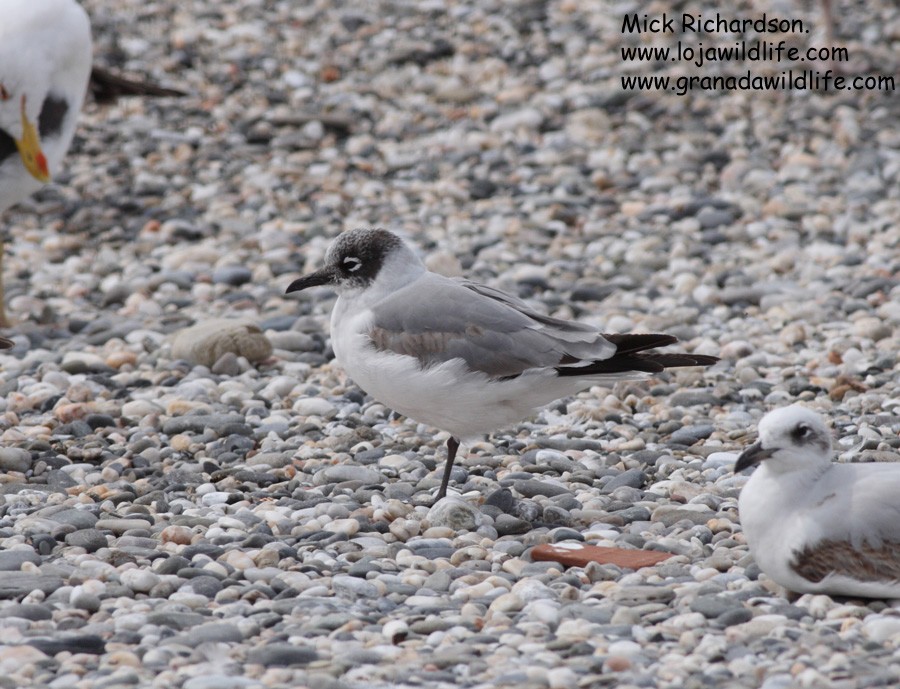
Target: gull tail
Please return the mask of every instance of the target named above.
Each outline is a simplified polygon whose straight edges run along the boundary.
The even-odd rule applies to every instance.
[[[662,334],[608,334],[603,337],[616,346],[616,351],[609,359],[597,360],[580,365],[557,366],[556,370],[559,376],[584,376],[625,373],[631,372],[658,373],[668,368],[692,366],[709,366],[719,361],[718,357],[683,353],[665,353],[646,351],[678,342],[674,336]]]

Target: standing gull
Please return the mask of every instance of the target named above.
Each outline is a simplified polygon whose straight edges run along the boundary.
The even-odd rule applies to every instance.
[[[325,284],[334,288],[339,295],[331,316],[331,337],[336,359],[356,383],[386,405],[415,420],[449,432],[448,457],[437,499],[444,498],[460,439],[482,435],[528,418],[539,408],[592,386],[660,372],[669,367],[712,365],[717,357],[679,353],[658,353],[650,350],[677,342],[675,337],[659,334],[604,334],[588,324],[551,318],[534,311],[522,301],[496,289],[466,280],[448,278],[428,271],[414,251],[397,236],[383,229],[360,229],[341,234],[328,249],[324,267],[289,284],[287,293]]]
[[[771,411],[759,423],[759,440],[740,455],[734,467],[735,473],[759,464],[742,491],[739,500],[740,521],[751,551],[761,570],[782,587],[794,592],[900,599],[900,463],[837,464],[831,461],[831,436],[818,414],[796,405]]]

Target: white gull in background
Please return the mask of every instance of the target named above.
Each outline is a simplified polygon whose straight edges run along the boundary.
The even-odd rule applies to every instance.
[[[125,95],[175,96],[184,94],[144,81],[130,80],[92,64],[92,43],[89,19],[83,8],[74,0],[0,0],[0,213],[37,191],[57,173],[74,137],[77,122],[89,85],[97,101],[108,102]],[[5,311],[2,274],[3,242],[0,238],[0,327],[9,326]]]
[[[520,300],[499,290],[466,280],[448,278],[428,271],[414,251],[397,236],[383,229],[363,229],[343,233],[330,245],[323,268],[291,283],[288,293],[320,285],[332,286],[339,294],[331,316],[332,347],[339,363],[360,387],[394,410],[420,422],[450,432],[447,461],[437,499],[444,497],[460,439],[476,437],[526,419],[541,407],[595,385],[650,375],[671,367],[712,365],[717,357],[679,353],[663,353],[650,350],[677,342],[675,337],[659,334],[604,334],[591,325],[543,316]]]
[[[91,67],[92,44],[88,16],[75,0],[3,0],[0,4],[0,213],[41,188],[57,171],[74,135],[77,117],[86,93]],[[7,326],[2,285],[2,264],[3,244],[0,240],[0,327]]]
[[[759,441],[744,451],[735,464],[735,473],[758,464],[739,497],[740,520],[751,551],[761,570],[782,587],[794,592],[900,599],[900,463],[833,464],[831,437],[820,416],[806,408],[796,405],[771,411],[759,423]]]

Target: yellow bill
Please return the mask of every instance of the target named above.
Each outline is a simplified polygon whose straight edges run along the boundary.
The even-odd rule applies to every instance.
[[[51,179],[46,158],[41,150],[38,132],[34,124],[27,119],[25,108],[26,99],[23,95],[21,102],[22,137],[16,140],[17,147],[25,167],[32,176],[39,181],[45,183]]]

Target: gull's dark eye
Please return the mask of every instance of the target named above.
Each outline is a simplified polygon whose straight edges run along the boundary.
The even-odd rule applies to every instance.
[[[792,436],[795,441],[801,442],[809,440],[813,434],[812,428],[804,423],[800,423],[795,427],[791,433]]]
[[[349,256],[343,259],[342,264],[342,268],[344,271],[352,273],[360,269],[363,263],[357,257]]]

